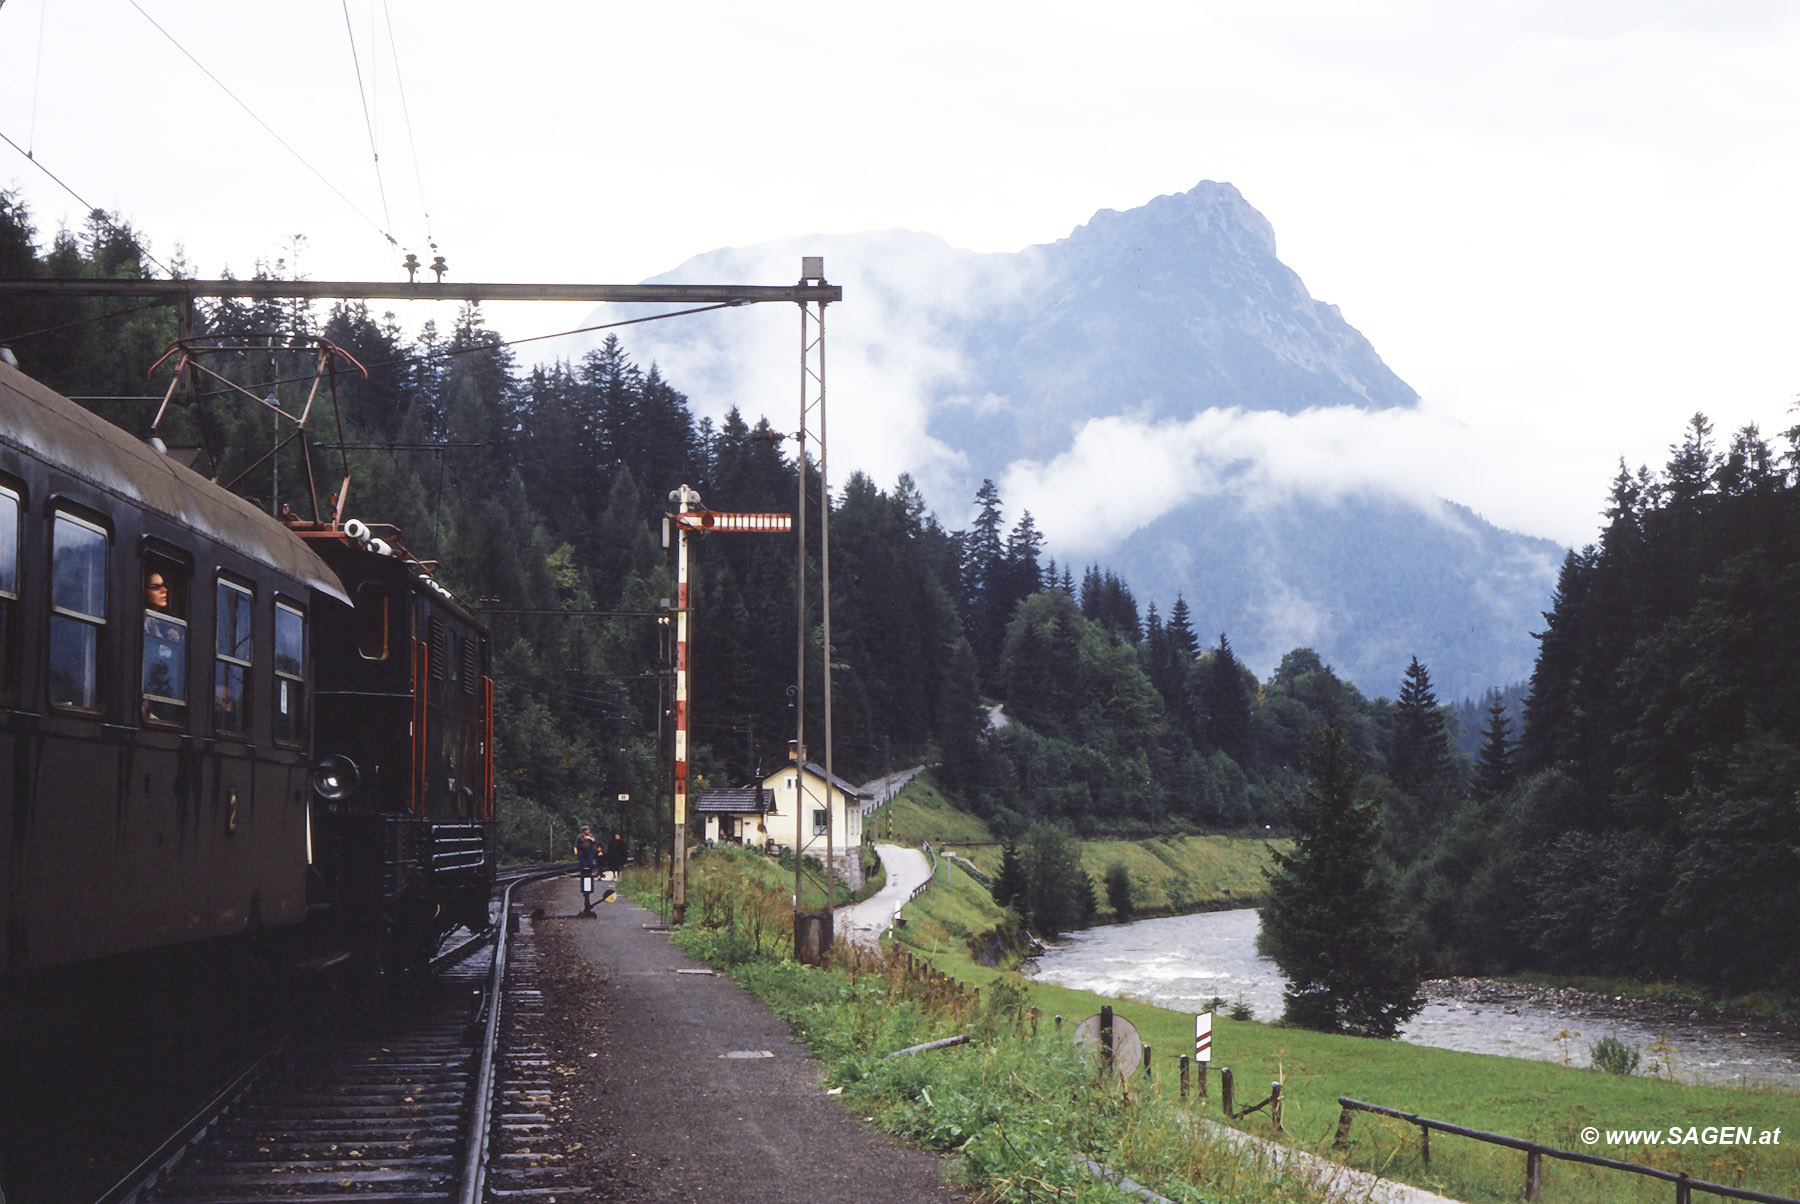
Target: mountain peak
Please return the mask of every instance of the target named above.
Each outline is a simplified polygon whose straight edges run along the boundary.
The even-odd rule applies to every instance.
[[[1110,242],[1121,237],[1171,239],[1178,243],[1205,241],[1208,237],[1221,238],[1243,250],[1272,259],[1277,255],[1273,225],[1230,183],[1202,181],[1187,192],[1161,195],[1141,206],[1125,211],[1101,209],[1086,223],[1077,227],[1064,242],[1078,242],[1086,237]]]

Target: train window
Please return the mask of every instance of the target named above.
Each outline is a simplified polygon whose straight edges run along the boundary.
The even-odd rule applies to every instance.
[[[223,734],[246,735],[250,729],[248,685],[252,666],[252,595],[249,588],[221,578],[217,588],[214,729]]]
[[[18,560],[21,506],[19,493],[0,485],[0,691],[9,692],[13,686],[14,659],[13,646],[17,622],[18,596]]]
[[[144,604],[141,690],[143,719],[154,723],[180,724],[185,720],[187,700],[187,579],[179,563],[165,556],[147,552],[144,559]]]
[[[290,605],[278,601],[275,606],[274,717],[274,739],[280,743],[298,744],[304,737],[304,650],[305,622],[303,612]]]
[[[386,587],[373,583],[363,583],[358,587],[356,609],[360,628],[359,641],[359,653],[363,659],[384,660],[388,658],[390,645],[390,596]]]
[[[50,701],[53,706],[92,711],[100,711],[101,636],[106,623],[108,536],[102,527],[59,511],[54,516],[52,540],[52,585],[49,654]]]

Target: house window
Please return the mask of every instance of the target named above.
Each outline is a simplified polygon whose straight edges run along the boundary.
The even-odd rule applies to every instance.
[[[10,692],[14,684],[14,655],[13,646],[17,622],[18,600],[18,558],[21,508],[19,494],[11,489],[0,486],[0,692]]]
[[[149,552],[143,560],[144,595],[141,688],[141,713],[146,722],[179,725],[185,721],[188,696],[187,669],[187,579],[176,560]]]
[[[828,811],[824,808],[814,808],[812,815],[813,835],[818,836],[826,835],[828,831]]]
[[[54,706],[91,711],[100,710],[101,634],[106,624],[108,535],[101,527],[64,513],[56,513],[53,526],[52,587],[49,658],[50,702]]]
[[[303,612],[289,604],[278,601],[275,606],[274,718],[274,739],[280,743],[299,744],[303,739],[304,693],[304,655],[305,621]]]
[[[252,593],[248,588],[222,578],[218,581],[216,621],[215,698],[214,727],[221,734],[246,735],[250,728],[248,687],[252,668]]]

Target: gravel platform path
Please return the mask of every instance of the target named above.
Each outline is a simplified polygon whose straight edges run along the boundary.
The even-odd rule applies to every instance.
[[[776,1018],[739,986],[679,952],[664,933],[649,928],[659,917],[629,902],[597,904],[594,918],[579,918],[580,899],[572,879],[559,879],[540,889],[533,903],[545,913],[530,926],[556,968],[548,1010],[560,1015],[562,1089],[555,1110],[556,1143],[589,1191],[582,1199],[663,1204],[742,1201],[760,1204],[967,1204],[968,1196],[942,1183],[942,1161],[882,1135],[825,1094],[819,1068]]]

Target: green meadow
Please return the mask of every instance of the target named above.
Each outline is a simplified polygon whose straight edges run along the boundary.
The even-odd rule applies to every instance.
[[[1401,1043],[1313,1033],[1276,1024],[1215,1017],[1209,1116],[1220,1121],[1217,1068],[1233,1069],[1239,1106],[1264,1099],[1271,1081],[1283,1082],[1285,1139],[1314,1152],[1329,1153],[1338,1124],[1341,1095],[1448,1122],[1765,1192],[1793,1194],[1800,1189],[1800,1097],[1788,1092],[1697,1087],[1639,1076],[1625,1077],[1542,1062],[1448,1051]],[[1018,982],[1049,1025],[1058,1014],[1072,1025],[1111,1003],[1153,1050],[1154,1076],[1164,1091],[1175,1080],[1178,1054],[1192,1051],[1193,1015],[1057,987],[977,964],[968,954],[967,940],[999,922],[1002,914],[979,884],[965,874],[940,874],[936,883],[903,911],[908,923],[895,931],[906,946],[958,980],[992,990],[999,981]],[[1442,1133],[1432,1135],[1430,1168],[1422,1164],[1417,1127],[1359,1112],[1352,1123],[1350,1147],[1340,1156],[1349,1164],[1472,1202],[1517,1200],[1525,1187],[1524,1154]],[[1673,1200],[1673,1184],[1546,1158],[1541,1199],[1578,1204]],[[1743,1128],[1758,1136],[1780,1130],[1779,1144],[1651,1146],[1583,1141],[1583,1128],[1603,1130]],[[1270,1136],[1269,1122],[1259,1113],[1239,1125],[1253,1134]]]
[[[1100,922],[1257,905],[1265,886],[1262,869],[1269,864],[1269,842],[1255,837],[1186,835],[1141,840],[1081,840],[1082,865],[1096,884]],[[999,873],[1003,846],[980,818],[956,808],[938,791],[928,775],[920,776],[890,804],[876,811],[869,826],[877,840],[913,845],[929,843],[973,864],[989,881]],[[1109,867],[1122,863],[1132,878],[1132,916],[1117,915],[1100,884]]]

